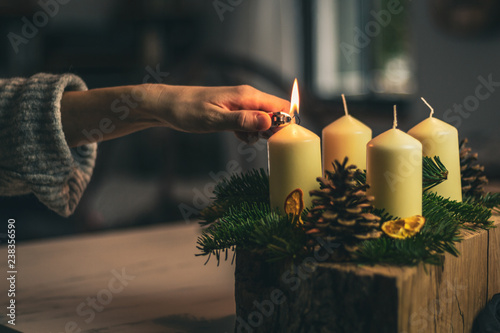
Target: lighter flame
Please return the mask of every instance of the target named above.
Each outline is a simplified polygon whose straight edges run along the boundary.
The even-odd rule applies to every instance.
[[[299,96],[297,79],[295,79],[292,92],[291,99],[290,114],[293,118],[296,112],[298,115],[299,111]]]

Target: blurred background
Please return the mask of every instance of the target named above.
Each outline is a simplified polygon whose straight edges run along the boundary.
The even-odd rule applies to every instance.
[[[299,79],[302,124],[320,135],[322,128],[344,114],[339,94],[346,93],[350,113],[370,126],[375,137],[392,125],[392,104],[398,104],[399,127],[406,131],[428,116],[430,110],[419,100],[422,95],[434,108],[437,116],[458,128],[461,139],[467,137],[491,180],[500,177],[500,113],[498,109],[500,102],[500,4],[493,0],[369,0],[142,0],[79,0],[0,0],[0,77],[30,76],[38,72],[74,73],[82,77],[90,89],[115,85],[138,84],[142,82],[206,86],[249,84],[259,89],[289,99],[293,78]],[[267,166],[266,142],[260,141],[251,147],[239,142],[232,133],[193,135],[166,129],[151,129],[100,144],[94,175],[74,215],[69,218],[61,218],[44,207],[32,196],[0,199],[1,216],[15,217],[18,222],[17,239],[31,239],[183,220],[195,224],[197,212],[207,204],[215,181],[229,172]]]

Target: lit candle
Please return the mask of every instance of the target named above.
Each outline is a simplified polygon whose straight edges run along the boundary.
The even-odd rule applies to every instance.
[[[374,206],[378,209],[384,209],[393,216],[403,218],[422,214],[422,144],[411,136],[396,128],[397,124],[396,108],[394,105],[394,121],[393,128],[372,139],[367,145],[367,177],[366,182],[370,186],[367,193],[374,196]]]
[[[286,198],[294,189],[299,188],[304,192],[304,197],[305,207],[311,206],[311,198],[308,192],[319,187],[316,178],[321,176],[321,159],[320,138],[312,132],[296,124],[290,124],[271,136],[268,141],[268,153],[270,192],[270,198],[271,208],[279,208],[280,212],[284,212],[284,205]],[[299,100],[297,80],[295,80],[293,88],[290,113],[292,116],[299,111]]]
[[[423,155],[430,157],[438,156],[448,171],[448,179],[445,181],[429,190],[449,199],[461,202],[462,198],[460,166],[459,147],[458,132],[456,128],[440,120],[433,117],[434,109],[422,98],[424,102],[431,110],[429,117],[418,124],[408,131],[409,134],[420,141],[423,147]]]
[[[336,160],[342,162],[346,156],[349,158],[348,164],[355,164],[359,169],[366,170],[366,145],[372,138],[372,132],[370,128],[350,115],[349,115],[344,95],[342,93],[345,115],[325,127],[322,132],[323,156],[323,170],[333,171],[333,167],[332,163]]]

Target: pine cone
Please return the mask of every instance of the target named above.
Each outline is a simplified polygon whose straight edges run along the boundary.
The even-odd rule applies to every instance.
[[[304,221],[304,227],[310,238],[308,245],[314,248],[320,247],[320,242],[335,242],[341,244],[331,257],[335,260],[345,260],[354,258],[360,242],[368,239],[379,238],[382,233],[380,229],[380,217],[371,213],[373,209],[373,197],[365,195],[368,185],[361,185],[356,179],[360,172],[354,165],[347,166],[347,156],[341,165],[338,161],[334,162],[334,172],[326,171],[326,178],[322,177],[317,178],[320,183],[320,190],[310,191],[310,195],[314,197],[312,201],[313,205]],[[322,238],[319,242],[317,237]]]
[[[483,187],[488,183],[488,179],[484,173],[484,166],[482,166],[477,163],[478,155],[477,153],[471,153],[471,148],[465,146],[468,142],[467,138],[466,138],[460,142],[460,162],[461,170],[462,188],[462,192],[463,196],[475,196],[475,197],[484,195],[486,193]]]

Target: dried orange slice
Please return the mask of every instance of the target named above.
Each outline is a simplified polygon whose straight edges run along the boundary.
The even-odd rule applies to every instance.
[[[300,215],[304,209],[303,191],[299,188],[296,188],[298,189],[293,190],[287,197],[285,201],[284,208],[286,214],[292,214],[296,216],[300,216]]]
[[[425,222],[425,217],[418,215],[414,216],[397,220],[388,221],[384,223],[381,228],[388,236],[397,239],[403,239],[414,236],[416,234],[421,230]]]

